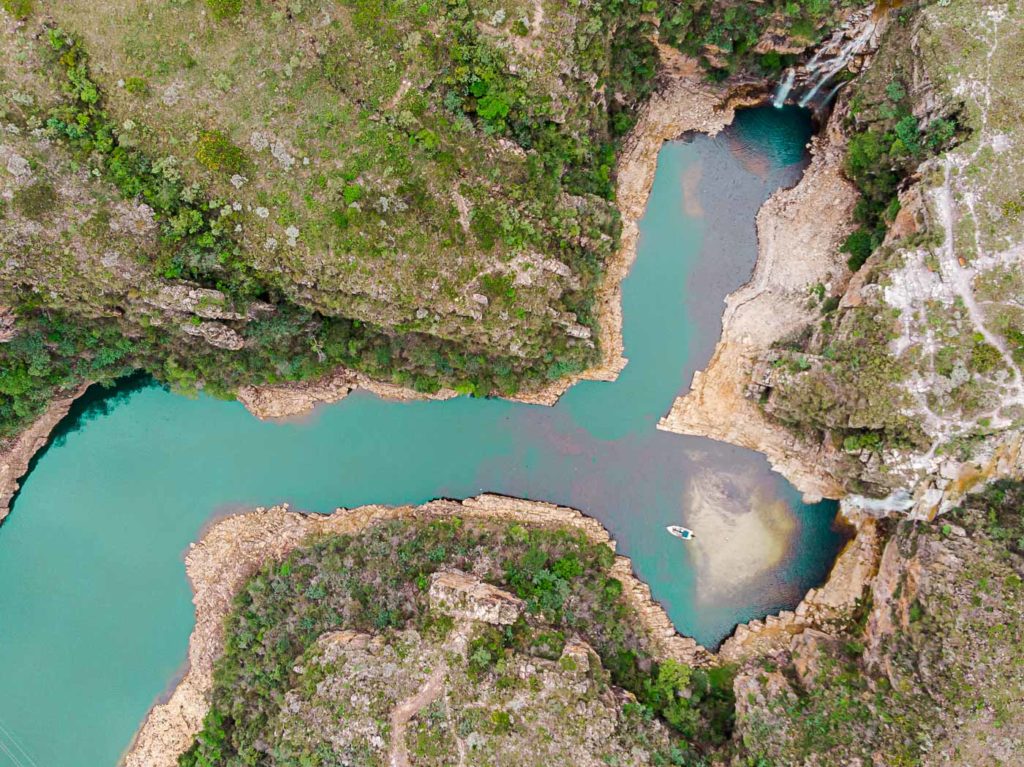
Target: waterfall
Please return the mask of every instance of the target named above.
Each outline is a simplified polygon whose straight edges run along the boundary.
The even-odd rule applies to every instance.
[[[845,66],[845,62],[841,62],[838,66],[830,67],[829,70],[821,75],[814,86],[802,96],[798,103],[800,107],[806,107],[811,101],[820,89],[824,85]]]
[[[799,106],[804,107],[808,106],[828,83],[843,71],[854,57],[867,47],[877,29],[877,21],[868,16],[859,25],[855,34],[847,39],[849,28],[836,31],[830,39],[819,47],[813,56],[803,67],[802,79],[804,91],[798,102]],[[796,73],[792,68],[777,88],[773,105],[782,106],[779,97],[783,93],[782,102],[792,89]],[[821,104],[827,104],[835,95],[844,83],[840,82],[832,88]]]
[[[773,107],[780,108],[785,104],[785,101],[793,85],[795,78],[795,69],[789,68],[786,72],[785,77],[780,82],[776,89],[772,103]]]
[[[884,516],[890,513],[908,511],[916,504],[910,493],[904,489],[899,489],[882,498],[871,498],[860,495],[849,495],[842,500],[842,504],[851,506],[858,510],[877,516]]]
[[[856,54],[860,52],[868,42],[875,30],[875,23],[869,19],[860,33],[845,43],[831,60],[814,62],[815,66],[813,70],[808,66],[809,71],[820,72],[813,86],[800,100],[800,106],[807,106],[822,87],[843,70]]]
[[[830,91],[823,100],[821,104],[822,107],[826,106],[843,86],[846,85],[846,81],[839,81]]]

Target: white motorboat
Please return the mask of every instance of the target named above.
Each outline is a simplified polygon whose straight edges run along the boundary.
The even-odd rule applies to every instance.
[[[683,540],[690,540],[695,537],[694,532],[688,528],[675,525],[671,525],[666,528],[670,534]]]

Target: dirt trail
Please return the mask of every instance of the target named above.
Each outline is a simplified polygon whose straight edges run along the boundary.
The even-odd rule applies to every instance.
[[[441,662],[415,694],[400,703],[392,711],[390,717],[391,731],[388,763],[390,767],[410,767],[405,735],[408,723],[419,711],[439,698],[443,691],[443,684],[448,670],[447,663]]]

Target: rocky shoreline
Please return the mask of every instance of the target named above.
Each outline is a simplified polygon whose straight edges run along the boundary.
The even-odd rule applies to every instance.
[[[87,389],[89,385],[83,385],[74,394],[54,400],[43,415],[7,444],[0,448],[0,524],[9,514],[11,504],[19,488],[20,481],[28,471],[34,456],[46,446],[53,431],[64,417],[66,417],[74,403]]]
[[[721,662],[738,663],[749,658],[789,647],[795,637],[807,631],[826,631],[831,623],[842,620],[854,607],[865,591],[874,581],[879,569],[884,541],[877,518],[861,513],[850,503],[842,503],[840,521],[853,527],[854,533],[835,561],[825,582],[819,587],[810,590],[793,610],[788,610],[737,626],[734,632],[718,649],[717,657]]]
[[[571,528],[584,532],[591,541],[615,548],[615,543],[600,523],[576,510],[545,503],[485,494],[465,501],[437,500],[418,507],[365,506],[353,510],[341,509],[326,517],[290,511],[286,505],[230,517],[216,523],[186,555],[186,569],[195,594],[196,624],[189,643],[188,670],[167,701],[153,707],[124,757],[125,767],[173,767],[201,727],[213,681],[213,666],[223,647],[223,624],[237,590],[268,559],[279,559],[314,535],[354,534],[379,521],[402,518],[458,516],[464,518],[517,522],[533,526]],[[689,637],[680,636],[661,606],[652,600],[649,587],[634,576],[630,559],[617,555],[611,572],[623,585],[623,594],[649,634],[659,655],[697,666],[713,664],[715,656]]]
[[[727,297],[721,337],[706,370],[696,372],[689,392],[679,398],[657,427],[666,431],[703,436],[758,451],[810,501],[844,496],[839,466],[840,454],[827,452],[824,446],[802,441],[783,426],[768,419],[751,393],[757,363],[781,340],[800,329],[817,316],[819,309],[808,304],[814,284],[835,285],[849,281],[849,271],[839,247],[851,228],[851,216],[858,192],[841,174],[844,145],[840,132],[832,130],[812,141],[812,162],[796,186],[776,192],[761,208],[757,216],[759,251],[753,276],[747,284]]]
[[[223,625],[239,587],[267,561],[282,558],[314,536],[355,534],[377,522],[394,519],[455,516],[581,530],[593,543],[617,546],[600,522],[574,509],[546,503],[488,494],[460,501],[440,499],[417,507],[369,505],[353,509],[341,509],[324,516],[293,511],[286,505],[264,508],[222,519],[209,528],[199,542],[192,544],[185,558],[187,573],[194,592],[196,623],[190,638],[187,671],[168,698],[151,709],[123,759],[124,767],[172,767],[200,729],[209,705],[214,663],[223,649]],[[623,595],[644,626],[658,655],[698,667],[743,662],[749,658],[788,647],[803,632],[827,630],[832,622],[842,620],[876,578],[882,558],[883,540],[877,520],[847,507],[847,521],[856,530],[821,587],[810,590],[796,609],[740,625],[715,653],[688,637],[679,634],[661,605],[653,600],[649,586],[635,577],[630,559],[617,554],[611,572],[623,585]]]

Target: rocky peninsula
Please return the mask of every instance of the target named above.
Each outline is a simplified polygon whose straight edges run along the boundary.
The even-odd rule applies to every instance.
[[[577,511],[549,504],[487,495],[461,501],[438,500],[418,507],[368,506],[350,510],[340,509],[328,516],[302,514],[281,506],[230,517],[215,523],[186,556],[186,568],[195,593],[196,625],[190,641],[188,670],[167,701],[154,706],[125,759],[126,767],[172,767],[200,730],[210,704],[215,660],[223,653],[225,620],[243,583],[268,562],[280,561],[295,549],[318,539],[341,535],[352,536],[388,520],[471,520],[536,529],[578,532],[590,543],[614,551],[615,544],[599,523]],[[655,658],[670,659],[688,667],[707,666],[714,656],[693,640],[679,635],[661,607],[651,599],[649,588],[634,577],[629,559],[614,555],[607,572],[621,587],[621,598],[651,644]]]

